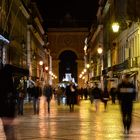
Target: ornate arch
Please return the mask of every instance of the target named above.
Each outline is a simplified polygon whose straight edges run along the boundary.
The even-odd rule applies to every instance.
[[[70,51],[74,52],[77,57],[78,60],[79,56],[76,50],[72,48],[64,48],[60,50],[57,54],[57,59],[59,59],[59,56],[65,51]]]

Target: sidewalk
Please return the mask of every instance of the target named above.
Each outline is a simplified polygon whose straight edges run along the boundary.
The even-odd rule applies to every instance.
[[[19,116],[15,119],[17,140],[126,140],[126,137],[127,136],[123,134],[122,122],[121,121],[121,116],[118,104],[114,105],[113,105],[109,101],[108,107],[108,111],[104,113],[104,107],[102,103],[100,104],[100,108],[98,112],[95,112],[94,104],[91,104],[89,100],[83,100],[81,101],[79,106],[75,106],[75,108],[74,112],[70,112],[68,106],[62,104],[62,105],[58,106],[56,102],[53,99],[51,102],[51,111],[49,115],[46,111],[46,109],[45,100],[42,99],[43,102],[41,104],[42,112],[41,110],[40,115],[33,115],[32,103],[26,103],[25,106],[25,112],[23,116]],[[129,139],[127,139],[128,140],[139,140],[140,136],[140,121],[139,117],[134,117],[133,128],[132,127],[133,133],[129,135]],[[140,103],[136,103],[134,104],[135,112],[139,113],[140,105]],[[3,131],[0,130],[0,140],[5,140]]]
[[[134,116],[135,116],[140,118],[140,102],[134,102],[134,111],[133,112]]]

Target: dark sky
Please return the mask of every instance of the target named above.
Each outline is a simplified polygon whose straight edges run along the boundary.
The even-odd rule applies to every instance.
[[[36,0],[39,10],[44,20],[45,26],[45,27],[49,28],[47,27],[89,27],[94,22],[96,22],[96,15],[98,7],[98,1],[100,0]]]

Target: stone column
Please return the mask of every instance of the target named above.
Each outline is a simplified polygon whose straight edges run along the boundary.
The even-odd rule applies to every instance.
[[[58,59],[54,60],[53,61],[53,66],[52,64],[54,74],[57,76],[57,79],[54,79],[54,84],[56,85],[54,85],[55,87],[58,82],[59,84],[59,64],[60,60],[56,60]]]
[[[31,58],[31,36],[30,29],[30,25],[27,25],[27,63],[29,71],[29,77],[30,79],[32,75],[32,71]]]

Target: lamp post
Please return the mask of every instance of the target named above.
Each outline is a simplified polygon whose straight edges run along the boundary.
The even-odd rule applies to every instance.
[[[90,76],[89,78],[90,70],[89,72],[90,64],[86,64],[87,72],[88,79],[87,80],[89,84],[89,82],[90,78],[89,80]]]
[[[45,76],[46,74],[45,79],[46,83],[49,83],[47,82],[48,80],[48,75],[49,67],[47,66],[45,66]]]
[[[42,81],[43,75],[43,61],[39,61],[40,69],[41,67],[40,77],[40,81]]]
[[[103,59],[102,55],[103,51],[102,46],[101,48],[100,44],[97,50],[97,51],[100,56],[99,55],[100,59],[100,74],[101,76],[102,64],[103,66],[102,62],[103,64]]]

